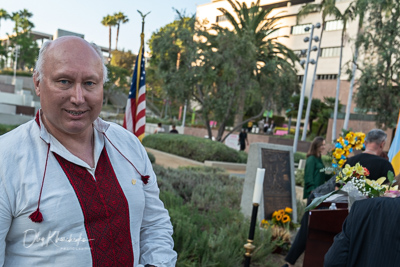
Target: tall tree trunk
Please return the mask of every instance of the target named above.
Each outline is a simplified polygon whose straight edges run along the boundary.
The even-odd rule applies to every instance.
[[[242,87],[239,92],[238,101],[238,107],[237,111],[235,115],[234,121],[234,125],[236,125],[242,122],[243,121],[244,113],[245,100],[246,90],[244,87]]]
[[[119,35],[120,23],[118,23],[117,26],[116,41],[115,50],[118,50],[118,47],[117,49]]]
[[[111,57],[111,36],[112,38],[111,33],[112,35],[111,24],[109,27],[109,55],[108,60],[109,62],[107,63],[110,63]]]

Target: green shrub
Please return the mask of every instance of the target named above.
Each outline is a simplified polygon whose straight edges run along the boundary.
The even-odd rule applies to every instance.
[[[303,187],[304,187],[304,170],[302,169],[297,169],[295,173],[295,181],[296,185]]]
[[[299,163],[300,159],[304,159],[305,161],[306,157],[306,153],[302,152],[295,152],[294,155],[294,161],[295,163]]]
[[[0,124],[0,135],[4,134],[12,130],[17,127],[19,126],[17,125],[8,125]]]
[[[154,170],[158,178],[161,198],[169,212],[174,229],[173,239],[175,244],[174,248],[178,253],[177,266],[234,266],[243,266],[244,250],[243,246],[248,238],[250,219],[243,216],[240,211],[240,202],[243,185],[243,179],[232,177],[221,169],[208,167],[188,167],[177,169],[166,169],[158,165],[154,165]],[[273,266],[269,257],[275,244],[271,239],[271,230],[260,230],[256,227],[254,243],[257,247],[252,257],[252,266]]]
[[[149,159],[151,163],[155,163],[156,160],[154,155],[152,153],[148,152],[147,152]]]
[[[218,161],[240,163],[247,163],[247,154],[244,152],[237,151],[220,142],[212,141],[209,139],[186,135],[180,134],[179,135],[173,134],[155,134],[146,136],[143,140],[143,145],[147,147],[173,154],[201,162],[206,160],[213,161]]]
[[[30,72],[18,70],[16,72],[16,76],[19,76],[32,77],[32,73]],[[0,74],[4,75],[8,75],[13,76],[14,74],[14,73],[13,69],[4,69],[0,71]]]

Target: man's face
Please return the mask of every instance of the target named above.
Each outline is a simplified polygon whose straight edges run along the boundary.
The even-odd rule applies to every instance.
[[[40,81],[34,80],[37,95],[40,96],[41,107],[43,112],[42,117],[46,126],[51,133],[57,137],[76,135],[88,134],[92,129],[91,125],[98,116],[102,108],[103,94],[103,72],[101,59],[92,47],[81,39],[69,37],[55,40],[49,47],[44,59],[44,65],[42,71],[42,77]]]

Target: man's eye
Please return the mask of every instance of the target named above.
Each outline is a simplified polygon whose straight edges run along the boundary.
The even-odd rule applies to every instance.
[[[66,80],[60,80],[59,82],[64,85],[67,85],[69,82]]]
[[[94,84],[95,83],[90,81],[85,83],[87,86],[93,86]]]

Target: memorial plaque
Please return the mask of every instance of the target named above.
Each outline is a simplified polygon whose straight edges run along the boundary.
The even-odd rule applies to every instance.
[[[264,199],[264,218],[271,219],[274,211],[288,207],[292,207],[292,193],[290,166],[290,155],[289,151],[282,151],[274,149],[270,149],[262,148],[261,150],[262,166],[265,170],[264,185],[263,189]]]
[[[265,219],[271,219],[272,213],[276,210],[282,209],[289,207],[293,209],[292,220],[297,223],[296,193],[295,189],[293,147],[273,144],[259,143],[252,143],[249,148],[248,159],[246,167],[246,172],[241,201],[241,211],[245,216],[250,217],[253,205],[252,200],[253,195],[257,168],[264,168],[265,170],[262,198],[258,211],[258,221]]]

